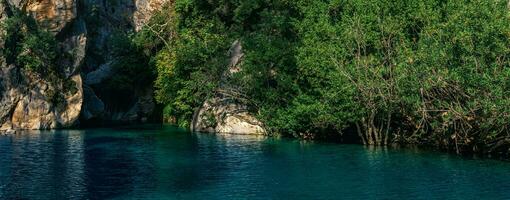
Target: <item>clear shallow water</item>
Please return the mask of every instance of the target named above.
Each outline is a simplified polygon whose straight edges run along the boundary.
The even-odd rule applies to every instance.
[[[430,151],[369,149],[358,145],[342,145],[242,136],[219,136],[204,134],[192,134],[167,127],[152,129],[106,129],[53,131],[26,133],[10,136],[0,136],[0,199],[510,199],[510,163],[492,160],[472,160]]]

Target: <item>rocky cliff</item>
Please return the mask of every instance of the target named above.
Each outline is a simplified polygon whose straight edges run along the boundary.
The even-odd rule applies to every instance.
[[[244,56],[242,45],[240,41],[235,41],[232,45],[229,51],[230,59],[229,65],[223,76],[219,87],[217,88],[213,97],[206,100],[201,107],[196,110],[192,121],[191,130],[201,132],[236,134],[249,135],[265,135],[266,131],[264,125],[249,112],[250,104],[250,100],[242,96],[242,92],[233,85],[229,83],[229,79],[235,74],[240,72],[242,69],[242,60]]]
[[[0,54],[0,130],[21,129],[45,129],[69,127],[92,119],[124,122],[146,120],[154,111],[155,105],[152,95],[151,86],[139,87],[129,98],[119,97],[112,97],[107,94],[98,95],[96,91],[103,87],[102,82],[115,74],[115,70],[110,69],[109,65],[114,61],[109,52],[108,39],[114,31],[126,32],[138,30],[147,22],[153,12],[164,4],[167,0],[121,0],[117,1],[95,0],[0,0],[0,22],[12,16],[16,10],[36,20],[39,27],[51,33],[58,42],[58,60],[55,67],[61,76],[50,78],[34,73],[19,66],[14,62],[6,60],[6,55]],[[106,103],[103,98],[130,99],[122,109],[111,109],[116,107],[112,101]],[[6,30],[1,29],[0,49],[4,49]]]
[[[169,0],[120,0],[116,1],[96,0],[83,0],[82,4],[79,10],[80,16],[85,22],[87,26],[89,40],[84,63],[81,69],[81,73],[84,80],[84,87],[85,94],[83,107],[81,118],[82,123],[90,124],[94,125],[98,123],[124,123],[136,121],[144,122],[154,118],[156,105],[153,97],[152,84],[142,85],[132,88],[130,92],[118,93],[108,85],[108,81],[117,74],[116,70],[113,66],[117,60],[112,54],[112,47],[111,40],[113,35],[117,33],[128,33],[134,31],[139,31],[143,26],[151,17],[153,13],[162,7]],[[139,77],[130,77],[134,79]]]
[[[117,68],[119,60],[113,53],[112,38],[117,33],[127,34],[141,30],[155,12],[171,0],[118,0],[114,1],[102,0],[0,0],[0,21],[10,18],[18,11],[36,21],[39,27],[53,36],[58,44],[56,62],[51,64],[59,76],[51,76],[39,74],[27,69],[13,61],[8,61],[5,54],[0,56],[0,130],[27,129],[47,129],[71,127],[78,124],[89,125],[119,123],[142,122],[157,118],[156,104],[154,100],[152,84],[135,85],[126,92],[112,86],[111,82],[119,73]],[[265,134],[262,123],[250,114],[247,100],[239,96],[240,92],[227,83],[230,76],[240,71],[243,54],[241,43],[237,41],[232,46],[230,52],[230,64],[227,68],[221,86],[216,91],[216,95],[205,102],[194,114],[192,130],[208,132],[247,134]],[[0,37],[0,47],[3,47],[5,38]],[[6,30],[2,30],[1,36],[5,36]],[[135,80],[139,77],[129,77]],[[126,65],[133,64],[122,62]]]
[[[44,129],[68,127],[74,125],[78,118],[80,113],[83,96],[81,75],[74,73],[68,73],[65,78],[49,78],[20,67],[8,62],[3,54],[0,58],[0,130],[19,129]],[[2,21],[7,19],[16,10],[22,10],[33,14],[34,18],[45,22],[42,26],[55,35],[61,33],[64,27],[69,26],[75,17],[76,12],[74,8],[66,7],[70,2],[59,2],[43,1],[39,2],[31,1],[11,1],[0,3]],[[66,41],[59,44],[62,52],[75,50],[80,44]],[[79,63],[81,58],[78,56],[65,59],[73,63]],[[6,48],[2,38],[2,49]],[[5,30],[2,29],[2,35],[5,35]],[[72,34],[71,39],[75,37]]]

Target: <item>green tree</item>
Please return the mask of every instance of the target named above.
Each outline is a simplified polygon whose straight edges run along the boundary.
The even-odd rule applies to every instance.
[[[3,55],[5,55],[7,62],[16,64],[16,65],[40,74],[47,74],[56,72],[55,66],[57,55],[57,43],[55,37],[50,33],[40,28],[34,19],[21,11],[14,11],[12,16],[6,19],[2,25],[5,35],[4,34],[5,42],[5,47],[2,51]]]
[[[506,3],[502,1],[460,0],[381,1],[377,0],[304,0],[290,1],[282,0],[216,1],[178,0],[142,31],[146,38],[156,38],[159,50],[154,59],[157,67],[156,94],[158,101],[166,105],[166,115],[175,117],[181,126],[188,126],[194,111],[206,98],[214,93],[226,68],[227,50],[232,42],[239,40],[243,44],[244,55],[241,72],[236,74],[231,81],[252,103],[254,114],[268,126],[270,133],[305,138],[318,138],[337,137],[346,132],[356,132],[363,143],[373,145],[385,145],[393,143],[431,144],[460,151],[464,149],[485,150],[489,151],[504,148],[510,136],[507,123],[509,115],[509,78],[508,61],[510,28]]]

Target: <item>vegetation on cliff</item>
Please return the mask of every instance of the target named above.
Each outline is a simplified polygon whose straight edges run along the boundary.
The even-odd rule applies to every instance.
[[[30,16],[18,10],[14,10],[12,16],[6,19],[2,24],[5,35],[2,35],[5,41],[5,48],[2,49],[2,53],[5,57],[7,62],[40,74],[47,74],[55,72],[55,66],[57,55],[57,42],[54,36],[50,33],[41,29],[35,20]]]
[[[430,144],[459,150],[489,151],[507,147],[509,135],[510,101],[509,93],[510,21],[505,1],[464,0],[458,1],[421,0],[417,1],[341,0],[316,1],[312,0],[287,1],[283,0],[216,1],[178,0],[154,18],[141,34],[150,38],[151,47],[156,42],[160,50],[154,55],[157,68],[156,95],[158,101],[166,105],[165,114],[174,117],[181,126],[188,126],[193,112],[214,90],[228,61],[225,53],[232,42],[238,39],[242,41],[245,52],[242,71],[234,81],[252,102],[258,117],[266,123],[272,133],[297,137],[320,138],[351,131],[357,132],[363,143],[381,145],[392,143]]]
[[[63,56],[68,55],[59,51],[58,43],[56,37],[48,31],[41,27],[33,17],[26,13],[17,9],[13,9],[11,15],[0,24],[0,30],[4,30],[1,36],[5,42],[4,47],[0,52],[0,56],[3,56],[8,64],[12,64],[21,69],[24,69],[28,74],[35,75],[51,84],[52,89],[48,90],[46,96],[48,100],[58,107],[62,107],[64,100],[64,92],[75,94],[78,90],[77,86],[72,80],[68,79],[59,67],[58,60]],[[58,91],[53,87],[65,89],[63,91]]]
[[[304,138],[326,138],[339,136],[345,133],[355,133],[364,144],[385,145],[392,143],[431,144],[460,151],[500,151],[508,149],[510,139],[508,123],[510,119],[510,61],[510,20],[506,0],[420,0],[412,2],[405,0],[388,1],[370,0],[223,0],[213,1],[191,0],[175,0],[165,7],[138,33],[119,34],[112,36],[111,54],[117,62],[111,64],[118,73],[110,80],[111,92],[127,93],[134,87],[149,84],[155,79],[155,98],[165,106],[164,115],[184,127],[189,127],[194,112],[208,98],[213,96],[229,63],[227,53],[233,41],[240,41],[243,47],[242,70],[229,80],[236,91],[243,91],[242,97],[250,100],[251,110],[268,127],[269,133]],[[21,13],[14,13],[4,24],[6,49],[1,50],[8,62],[43,75],[56,70],[57,44],[54,36],[38,28],[34,20]]]

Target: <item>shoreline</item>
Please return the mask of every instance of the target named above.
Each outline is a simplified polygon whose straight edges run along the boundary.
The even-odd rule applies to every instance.
[[[85,127],[62,128],[56,129],[32,130],[15,130],[13,129],[0,131],[0,136],[10,136],[18,134],[23,134],[24,132],[51,131],[74,130],[112,129],[113,130],[117,129],[136,130],[156,130],[160,129],[162,130],[166,127],[172,127],[183,132],[198,134],[221,136],[235,136],[240,137],[244,136],[249,137],[262,137],[276,139],[293,140],[303,142],[314,142],[326,144],[341,145],[357,145],[372,149],[382,149],[421,150],[438,152],[450,155],[454,155],[469,159],[487,159],[505,161],[510,161],[510,154],[507,152],[482,152],[466,151],[465,149],[459,153],[454,149],[437,146],[429,144],[414,144],[392,143],[385,145],[365,145],[360,141],[355,142],[354,140],[344,141],[343,142],[342,137],[332,138],[328,138],[308,139],[277,135],[258,135],[223,133],[193,132],[187,129],[178,127],[177,125],[162,123],[149,123],[145,124],[134,124],[130,125],[126,124],[122,125],[117,124],[115,125],[105,125],[94,127],[89,126]]]

